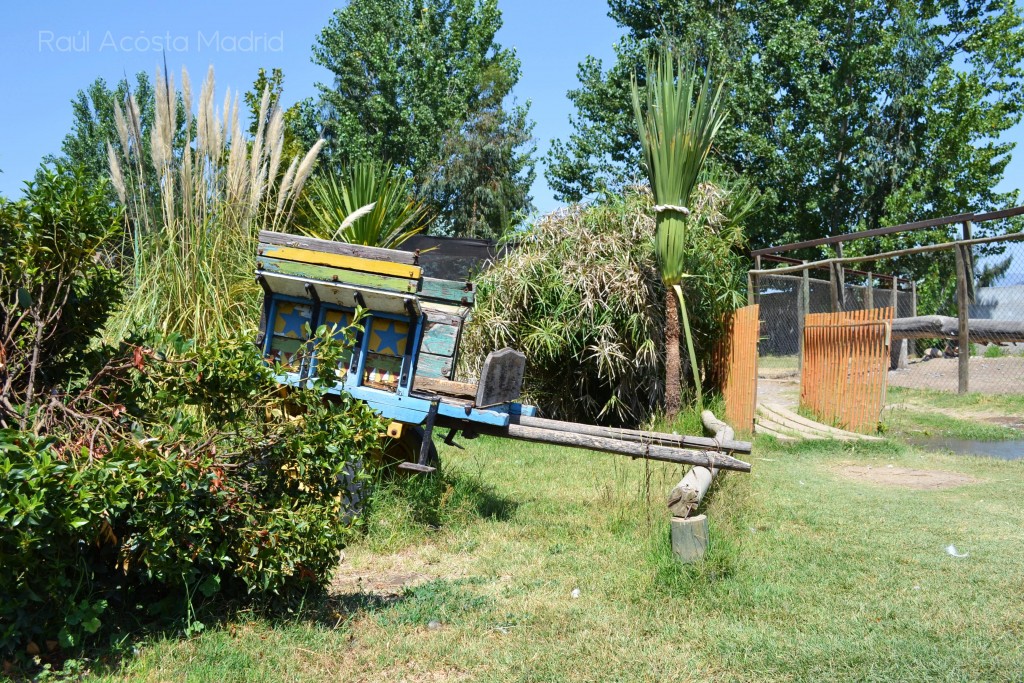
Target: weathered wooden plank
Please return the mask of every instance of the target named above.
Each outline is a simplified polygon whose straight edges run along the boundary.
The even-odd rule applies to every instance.
[[[334,283],[348,284],[360,288],[366,287],[375,289],[412,294],[417,291],[418,284],[417,280],[402,279],[355,271],[263,257],[258,260],[258,267],[269,272]]]
[[[378,290],[364,289],[347,285],[323,282],[259,270],[256,274],[264,279],[267,285],[274,293],[299,298],[310,298],[306,288],[307,284],[314,288],[318,297],[325,303],[347,308],[355,308],[358,304],[369,310],[397,314],[407,314],[411,310],[418,314],[420,310],[418,300],[414,295]]]
[[[1015,214],[1006,211],[978,216],[972,213],[968,213],[930,219],[894,226],[849,233],[760,249],[752,252],[754,257],[832,244],[881,236],[962,222],[964,220],[983,220]]]
[[[466,315],[469,309],[461,307],[444,306],[444,309],[437,308],[438,304],[431,302],[424,302],[422,305],[424,314],[429,322],[461,327],[466,320]]]
[[[258,252],[259,256],[303,263],[364,272],[387,276],[411,279],[419,279],[422,275],[421,267],[417,266],[380,260],[369,259],[346,255],[260,243]]]
[[[460,326],[454,325],[444,322],[434,322],[428,317],[424,331],[421,348],[426,353],[443,356],[454,356],[456,349],[460,331]]]
[[[417,377],[445,379],[451,379],[453,375],[454,363],[452,357],[446,356],[442,356],[420,352],[418,359],[416,373]]]
[[[369,246],[358,245],[261,230],[257,239],[261,242],[279,246],[291,247],[374,260],[382,260],[411,265],[417,265],[418,257],[415,253]]]
[[[418,391],[424,391],[451,396],[469,398],[475,398],[477,391],[477,385],[469,383],[459,382],[438,378],[428,377],[424,377],[417,374],[414,385],[414,389]]]
[[[471,312],[471,308],[461,304],[450,304],[421,298],[420,300],[424,312],[428,315],[446,315],[452,318],[457,318],[463,321],[468,320]],[[441,318],[435,318],[440,320]]]
[[[472,284],[468,282],[463,282],[424,277],[422,281],[422,287],[419,293],[421,298],[432,299],[456,304],[473,305],[475,298],[475,292]]]
[[[494,406],[513,402],[519,398],[526,366],[526,355],[520,352],[507,347],[488,354],[481,368],[476,403],[480,407]]]

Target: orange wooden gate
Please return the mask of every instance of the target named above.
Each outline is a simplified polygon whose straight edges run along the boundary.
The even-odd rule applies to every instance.
[[[715,379],[724,396],[726,420],[738,432],[753,433],[757,394],[757,369],[759,330],[759,305],[752,305],[737,310],[725,317],[724,332],[713,353],[713,370]]]
[[[813,412],[821,421],[862,433],[876,432],[885,400],[891,341],[891,324],[893,309],[889,307],[836,313],[810,314],[805,317],[803,361],[801,372],[801,406]]]

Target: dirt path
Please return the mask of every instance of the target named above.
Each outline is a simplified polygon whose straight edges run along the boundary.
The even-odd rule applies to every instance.
[[[971,391],[987,394],[1014,394],[1024,392],[1024,357],[985,358],[981,357],[971,357],[969,367]],[[905,369],[889,372],[889,386],[956,392],[958,384],[958,358],[940,358],[927,361],[915,360]]]
[[[800,386],[798,374],[794,373],[785,374],[773,373],[768,376],[761,374],[758,379],[757,394],[758,403],[770,403],[779,405],[790,410],[796,410],[799,404]]]

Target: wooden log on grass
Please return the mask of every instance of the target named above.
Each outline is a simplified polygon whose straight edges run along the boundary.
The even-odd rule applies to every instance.
[[[687,518],[697,509],[712,484],[719,468],[694,465],[668,495],[668,506],[674,517],[681,518]],[[704,410],[702,414],[702,421],[706,429],[714,433],[714,441],[727,442],[734,439],[734,430],[724,422],[720,420],[710,411]],[[675,529],[673,535],[673,546],[675,549]]]
[[[707,517],[703,515],[697,515],[689,518],[673,517],[671,521],[671,544],[672,550],[682,563],[688,564],[700,561],[706,552],[709,534]]]
[[[510,415],[510,423],[519,425],[621,440],[684,448],[720,450],[729,453],[750,454],[752,447],[751,442],[734,440],[734,438],[722,439],[694,436],[670,434],[638,430],[606,427],[566,422],[542,418],[517,415]]]
[[[956,317],[931,315],[906,318],[895,318],[892,323],[892,335],[894,339],[921,339],[938,338],[955,340],[960,338],[960,320]],[[977,343],[994,342],[1024,342],[1024,321],[981,319],[976,318],[967,320],[969,341]]]
[[[473,431],[477,433],[532,442],[565,446],[617,454],[633,458],[646,459],[676,464],[694,465],[747,472],[751,471],[751,465],[719,451],[690,449],[646,443],[642,443],[534,427],[511,423],[505,427],[473,424]],[[460,419],[438,417],[438,426],[464,428],[464,424]]]

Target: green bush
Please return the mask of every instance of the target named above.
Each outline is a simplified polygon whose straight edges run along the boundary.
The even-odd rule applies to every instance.
[[[274,595],[284,597],[327,581],[356,522],[353,498],[361,486],[358,463],[376,450],[383,424],[362,402],[324,394],[335,377],[312,378],[306,388],[283,393],[245,330],[196,345],[175,335],[104,347],[96,339],[121,297],[121,280],[107,262],[106,242],[121,229],[122,213],[108,205],[103,185],[88,189],[79,172],[61,167],[43,170],[20,202],[0,202],[0,661],[56,651],[55,659],[155,620],[184,618],[188,629],[198,629],[195,607],[216,594],[232,598]],[[313,339],[323,367],[333,367],[346,348],[322,328]]]
[[[999,358],[1008,355],[1005,349],[998,345],[992,344],[986,347],[984,354],[984,357],[989,358]]]
[[[28,185],[23,198],[15,202],[0,199],[0,427],[32,427],[39,397],[66,391],[69,385],[89,375],[100,360],[92,353],[92,340],[121,300],[121,279],[106,263],[103,247],[121,228],[121,212],[109,206],[105,184],[89,185],[80,170],[59,166],[41,169],[35,182]]]
[[[661,396],[665,293],[655,264],[649,194],[634,193],[590,206],[573,206],[542,218],[502,260],[478,277],[476,307],[462,348],[468,369],[475,369],[489,351],[508,345],[525,353],[528,359],[524,398],[539,405],[547,415],[569,419],[598,420],[621,423],[645,419]]]
[[[653,203],[649,189],[638,187],[589,205],[574,205],[541,218],[499,262],[476,278],[477,294],[474,314],[463,343],[463,374],[471,376],[489,351],[508,345],[525,353],[528,359],[524,398],[538,405],[546,415],[565,419],[622,424],[639,424],[656,412],[664,391],[665,289],[655,261]],[[752,202],[750,191],[720,172],[708,174],[696,189],[693,207],[695,227],[687,244],[685,290],[698,358],[711,362],[710,348],[720,335],[722,316],[743,303],[745,266],[736,246],[743,240],[739,222],[747,213]]]
[[[64,648],[78,648],[120,628],[128,619],[185,618],[194,630],[193,605],[217,592],[230,596],[271,593],[281,595],[326,583],[355,524],[351,502],[355,464],[376,449],[383,424],[364,404],[349,398],[325,402],[326,381],[283,395],[257,352],[243,337],[197,348],[175,338],[155,348],[126,345],[110,358],[91,386],[66,401],[67,410],[89,410],[88,418],[73,423],[75,428],[44,437],[17,430],[0,430],[0,595],[0,659],[56,641]],[[318,336],[322,359],[338,352],[326,329]]]

